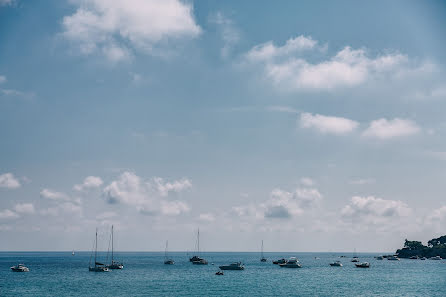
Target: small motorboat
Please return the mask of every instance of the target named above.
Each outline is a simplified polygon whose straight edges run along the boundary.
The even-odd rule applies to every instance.
[[[336,261],[329,264],[331,266],[338,267],[342,267],[343,265],[340,261]]]
[[[351,262],[359,262],[359,258],[355,256],[355,257],[352,258]]]
[[[197,265],[208,265],[208,261],[204,259],[200,258],[198,258],[199,260],[192,261],[192,264]]]
[[[408,259],[415,259],[416,260],[420,258],[417,256],[412,256]]]
[[[354,265],[358,268],[370,268],[370,263],[366,262],[361,262],[363,263],[356,264]]]
[[[23,264],[18,264],[18,265],[10,267],[13,272],[29,272],[29,268],[27,267]]]
[[[295,257],[291,257],[286,263],[280,264],[279,265],[280,267],[287,268],[301,268],[302,266],[299,262],[297,258]]]
[[[274,264],[282,264],[286,263],[286,259],[283,258],[272,262]]]
[[[224,275],[223,271],[218,271],[214,274],[217,275]]]
[[[387,257],[387,260],[392,261],[399,261],[400,259],[395,255]]]
[[[218,267],[222,270],[244,270],[244,265],[240,262],[235,262],[228,265],[224,265]]]
[[[173,265],[175,263],[174,260],[170,259],[167,260],[166,261],[165,259],[164,264],[169,265]]]
[[[433,256],[435,257],[431,257],[428,259],[433,260],[441,260],[443,259],[439,256]]]
[[[420,260],[427,260],[427,258],[425,257],[421,257]]]
[[[374,258],[377,260],[382,260],[385,258],[382,256],[378,256]]]

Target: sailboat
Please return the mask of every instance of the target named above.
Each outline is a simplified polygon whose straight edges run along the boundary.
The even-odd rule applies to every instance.
[[[268,260],[264,257],[263,248],[263,241],[262,239],[261,252],[261,257],[260,261],[262,262],[266,262]]]
[[[110,264],[106,266],[110,269],[123,269],[123,267],[124,267],[122,263],[115,261],[114,260],[114,243],[113,230],[113,226],[112,224],[111,239],[112,248],[111,255],[111,264]]]
[[[108,266],[107,268],[104,263],[97,262],[97,227],[96,229],[95,243],[94,262],[94,266],[91,266],[91,258],[90,256],[89,271],[96,272],[109,272]]]
[[[164,264],[169,265],[173,265],[175,263],[173,259],[169,259],[168,256],[168,241],[166,241],[165,256]]]
[[[189,259],[192,264],[199,265],[207,265],[208,263],[208,261],[200,257],[199,258],[200,252],[200,233],[198,228],[197,239],[197,255],[195,255]]]
[[[74,249],[72,252],[72,256],[76,255],[75,254]]]
[[[359,262],[359,258],[357,257],[356,248],[354,250],[354,255],[352,259],[351,258],[351,262]]]

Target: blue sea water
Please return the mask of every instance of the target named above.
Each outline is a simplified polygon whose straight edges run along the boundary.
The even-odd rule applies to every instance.
[[[183,296],[446,296],[446,261],[421,260],[379,261],[372,257],[378,254],[358,254],[361,261],[371,262],[371,268],[365,269],[355,268],[347,253],[347,258],[338,258],[342,254],[324,253],[264,253],[269,262],[263,263],[259,261],[259,253],[202,253],[203,257],[209,260],[209,265],[205,266],[192,265],[188,260],[186,253],[173,252],[168,255],[175,260],[175,265],[163,265],[164,254],[152,252],[117,252],[115,258],[122,260],[125,266],[123,270],[116,270],[106,273],[88,272],[90,252],[79,252],[73,257],[70,252],[0,252],[0,296]],[[304,267],[298,269],[286,269],[272,264],[270,260],[297,256]],[[228,264],[234,261],[242,261],[247,268],[243,271],[226,271],[223,276],[215,275],[219,265]],[[10,267],[19,263],[23,263],[30,268],[30,272],[24,273],[11,272]],[[329,261],[341,260],[345,267],[329,267]],[[105,253],[100,253],[100,258],[105,260]]]

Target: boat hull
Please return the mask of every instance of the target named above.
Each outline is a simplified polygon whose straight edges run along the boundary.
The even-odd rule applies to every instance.
[[[302,268],[302,265],[300,264],[280,264],[279,266],[283,268]]]
[[[218,267],[222,270],[244,270],[244,266],[233,266],[235,267],[227,266],[220,266]]]
[[[110,271],[109,268],[105,267],[89,267],[89,271],[92,272],[108,272]]]

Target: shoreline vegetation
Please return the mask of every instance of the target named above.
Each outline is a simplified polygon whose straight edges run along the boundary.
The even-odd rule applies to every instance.
[[[429,240],[427,246],[423,245],[421,241],[410,241],[406,239],[403,248],[396,251],[396,254],[401,258],[408,258],[416,256],[421,257],[425,257],[427,258],[439,256],[446,259],[446,235],[440,237]]]

